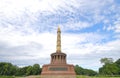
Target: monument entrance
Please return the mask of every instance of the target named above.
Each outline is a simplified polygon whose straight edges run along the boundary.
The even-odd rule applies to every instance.
[[[59,76],[59,78],[64,78],[60,76],[65,76],[65,78],[73,78],[75,77],[72,77],[76,75],[74,70],[74,66],[71,64],[67,64],[66,61],[66,54],[62,52],[61,51],[61,32],[60,27],[58,27],[57,34],[57,39],[56,52],[51,54],[51,60],[50,64],[43,65],[41,74],[42,76],[42,78],[50,78],[50,76],[53,76],[52,78],[57,78],[55,77],[54,76]]]

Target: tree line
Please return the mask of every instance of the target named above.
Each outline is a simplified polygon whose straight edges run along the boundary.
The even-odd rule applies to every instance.
[[[96,75],[99,76],[97,75],[102,76],[100,75],[105,76],[120,76],[120,59],[119,59],[116,61],[114,63],[112,58],[103,58],[99,61],[104,64],[103,65],[103,66],[99,68],[99,71],[97,72],[90,69],[85,69],[77,65],[75,67],[75,71],[77,75],[83,75],[94,76]]]
[[[112,58],[103,58],[99,61],[102,61],[100,62],[104,64],[103,65],[100,69],[99,67],[99,72],[97,72],[93,70],[89,69],[85,69],[81,67],[78,65],[74,66],[75,71],[77,75],[84,75],[93,76],[98,75],[111,76],[115,76],[119,75],[120,77],[120,59],[119,59],[116,61],[114,63]],[[39,64],[35,64],[32,66],[19,67],[10,63],[6,62],[0,62],[0,75],[15,76],[24,76],[33,75],[37,75],[41,74],[42,68],[41,69]]]
[[[90,76],[94,76],[98,74],[97,72],[90,69],[85,69],[81,67],[78,65],[77,65],[73,68],[75,68],[75,71],[77,75],[85,75]]]
[[[119,59],[116,61],[114,63],[112,58],[103,58],[99,61],[102,61],[100,62],[104,64],[103,65],[100,69],[99,67],[99,74],[102,75],[111,76],[115,76],[119,75],[120,77],[120,59]]]
[[[33,75],[37,75],[41,73],[41,69],[39,64],[35,64],[32,66],[19,67],[10,63],[4,62],[0,62],[0,75],[14,76],[24,76]]]

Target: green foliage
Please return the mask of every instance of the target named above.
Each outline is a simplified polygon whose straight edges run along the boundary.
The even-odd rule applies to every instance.
[[[84,69],[84,75],[93,76],[97,75],[97,72],[94,71],[90,69]]]
[[[117,65],[119,72],[118,72],[120,76],[120,59],[119,59],[114,63]]]
[[[40,64],[35,64],[32,66],[28,66],[21,68],[19,68],[16,74],[18,76],[25,76],[28,75],[26,76],[31,75],[39,75],[41,73],[41,69],[39,65]]]
[[[93,76],[97,75],[97,72],[94,71],[90,69],[85,69],[77,65],[75,67],[75,71],[77,75],[84,75]]]
[[[103,67],[99,69],[99,73],[103,75],[118,75],[119,69],[116,65],[117,64],[107,64],[103,66]]]
[[[17,76],[23,76],[24,75],[25,77],[28,67],[27,65],[26,67],[20,68],[18,68],[15,74]]]
[[[16,73],[17,66],[14,66],[10,63],[1,62],[0,65],[0,75],[14,75],[15,71]]]
[[[11,75],[20,76],[33,75],[39,75],[41,73],[41,69],[39,65],[40,64],[35,64],[32,66],[28,66],[20,68],[16,66],[11,64],[12,63],[0,62],[0,75],[13,76]]]
[[[83,73],[83,68],[77,65],[76,64],[75,68],[74,68],[77,75],[82,75]]]
[[[115,63],[120,67],[120,59],[118,59]]]
[[[33,75],[37,75],[41,73],[41,70],[39,64],[34,64],[32,69]]]
[[[26,71],[26,75],[32,75],[33,74],[32,70],[32,66],[29,66]]]
[[[107,75],[111,76],[120,75],[120,59],[119,59],[115,62],[112,61],[112,60],[105,58],[104,58],[101,60],[105,62],[106,63],[102,66],[104,67],[99,68],[99,73],[100,75],[104,75],[109,76]],[[106,62],[106,60],[107,60],[107,61]]]
[[[103,58],[99,61],[101,61],[101,63],[108,64],[112,64],[113,63],[113,59],[111,58]]]

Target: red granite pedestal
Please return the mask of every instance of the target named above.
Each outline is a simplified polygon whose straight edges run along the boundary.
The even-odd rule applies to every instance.
[[[74,66],[72,65],[67,65],[69,64],[65,65],[53,65],[47,64],[49,65],[44,65],[42,71],[42,75],[75,75],[74,68]]]
[[[42,70],[42,74],[41,72],[42,78],[75,78],[75,74],[76,75],[74,70],[74,66],[70,64],[66,64],[66,54],[64,53],[59,52],[61,53],[52,53],[51,56],[51,64],[49,64],[43,65]]]

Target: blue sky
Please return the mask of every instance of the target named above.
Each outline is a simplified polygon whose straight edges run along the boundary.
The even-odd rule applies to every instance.
[[[40,64],[41,66],[44,64],[49,64],[50,62],[50,54],[56,51],[56,35],[57,27],[59,26],[61,27],[62,35],[62,52],[66,53],[67,55],[67,63],[72,64],[76,65],[77,64],[85,68],[96,70],[97,70],[103,65],[100,63],[100,59],[106,57],[115,59],[114,60],[114,61],[120,58],[120,48],[119,50],[120,44],[120,1],[118,0],[64,0],[0,0],[0,62],[10,62],[16,65],[21,66],[32,65],[36,63]]]

